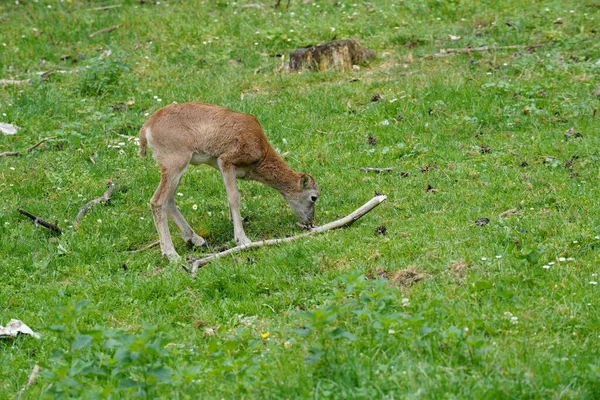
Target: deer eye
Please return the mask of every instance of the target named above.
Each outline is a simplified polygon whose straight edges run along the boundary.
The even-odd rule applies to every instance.
[[[312,202],[316,202],[316,201],[318,197],[316,196],[311,196],[311,200]]]

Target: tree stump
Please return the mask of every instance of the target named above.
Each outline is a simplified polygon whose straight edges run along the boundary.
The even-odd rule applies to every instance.
[[[377,57],[373,51],[362,46],[355,39],[346,39],[348,40],[333,41],[312,47],[298,49],[290,54],[290,61],[289,65],[291,70],[301,70],[305,68],[318,71],[325,71],[333,69],[339,71],[347,71],[351,70],[353,65],[359,65],[364,63],[368,60]]]

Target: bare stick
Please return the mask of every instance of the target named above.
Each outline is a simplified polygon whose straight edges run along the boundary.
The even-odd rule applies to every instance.
[[[18,393],[18,397],[19,397],[32,385],[36,378],[40,370],[39,364],[35,364],[26,384]]]
[[[58,226],[57,221],[53,224],[46,221],[26,211],[19,207],[18,212],[28,217],[33,220],[34,225],[38,225],[38,224],[43,226],[54,232],[61,234],[62,232]]]
[[[46,141],[50,140],[55,139],[58,137],[56,136],[50,136],[52,137],[47,137],[40,140],[39,142],[32,146],[27,149],[27,152],[30,152]]]
[[[111,32],[119,27],[119,25],[113,25],[115,26],[108,27],[92,33],[88,36],[91,38],[99,34]]]
[[[360,168],[360,171],[365,172],[374,172],[378,173],[383,172],[390,172],[394,171],[394,168],[373,168],[367,167],[365,168]]]
[[[27,149],[26,152],[30,152],[39,146],[46,141],[53,139],[54,139],[58,136],[50,136],[52,137],[47,137],[40,140],[39,142],[32,146]],[[21,154],[21,152],[15,151],[8,151],[10,152],[6,152],[0,153],[0,157],[9,156],[16,156]]]
[[[128,251],[130,253],[136,253],[144,251],[160,245],[160,241],[155,241],[146,246],[139,249]]]
[[[89,209],[97,204],[104,202],[109,202],[111,198],[113,191],[121,189],[125,187],[125,185],[117,185],[111,184],[104,194],[100,197],[92,200],[85,204],[79,211],[73,223],[73,225],[76,229],[79,222],[84,215]]]
[[[387,199],[386,195],[378,195],[350,214],[345,217],[318,227],[312,228],[308,231],[301,234],[285,238],[264,240],[265,241],[252,242],[246,245],[237,246],[222,252],[211,254],[199,259],[192,259],[192,268],[183,267],[194,276],[199,268],[204,265],[215,259],[224,257],[239,251],[251,248],[283,243],[289,242],[293,240],[309,236],[350,225],[355,221],[360,218]]]
[[[480,52],[500,50],[520,49],[521,48],[531,49],[541,47],[546,44],[536,44],[534,45],[522,45],[500,46],[484,46],[469,48],[470,47],[462,48],[458,48],[440,49],[440,53],[425,55],[424,58],[446,57],[450,55],[459,54],[468,54],[472,52]]]
[[[18,85],[27,84],[32,80],[30,79],[21,80],[5,79],[0,79],[0,86],[3,87],[9,85]]]
[[[118,5],[114,5],[104,6],[100,7],[92,8],[92,11],[101,11],[108,10],[120,7],[123,5],[119,4],[116,4]]]

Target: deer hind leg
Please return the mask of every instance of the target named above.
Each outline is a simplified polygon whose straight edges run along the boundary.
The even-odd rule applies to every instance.
[[[206,241],[201,237],[195,233],[191,227],[184,218],[177,206],[176,206],[174,194],[180,182],[182,176],[185,171],[185,169],[177,176],[176,183],[174,189],[173,195],[169,197],[169,200],[167,208],[167,214],[176,225],[180,231],[185,241],[192,245],[199,247],[205,245]]]
[[[160,183],[150,202],[153,215],[154,221],[159,237],[162,253],[170,259],[175,259],[179,257],[173,245],[169,230],[167,216],[171,203],[174,204],[174,196],[182,174],[185,170],[187,163],[180,165],[161,165],[161,176]]]
[[[218,166],[223,178],[229,205],[230,214],[234,227],[234,236],[235,240],[238,245],[245,245],[251,243],[244,231],[240,211],[240,194],[236,182],[236,170],[234,165],[219,158],[218,161]]]

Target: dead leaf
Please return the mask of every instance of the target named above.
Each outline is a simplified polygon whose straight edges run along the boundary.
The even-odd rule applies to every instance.
[[[1,132],[6,135],[14,135],[17,133],[18,127],[14,125],[6,123],[0,123],[0,132]]]
[[[216,334],[216,328],[210,327],[205,327],[204,330],[204,336],[215,336]]]
[[[562,18],[558,17],[560,18],[558,18],[551,23],[553,24],[563,24],[563,22],[564,22]]]

